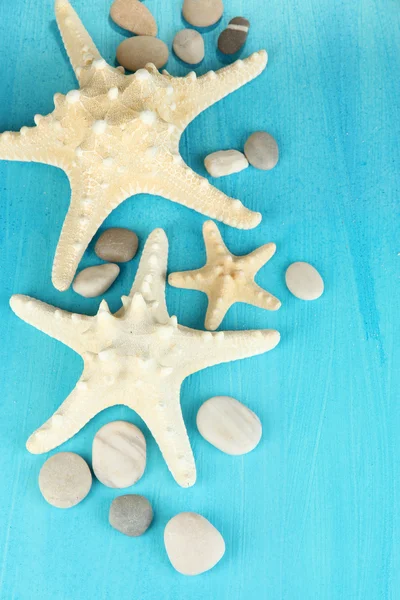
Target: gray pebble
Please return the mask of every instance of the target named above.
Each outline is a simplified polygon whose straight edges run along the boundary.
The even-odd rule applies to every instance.
[[[149,527],[153,519],[153,513],[152,508],[149,502],[145,497],[138,495],[125,495],[115,498],[112,502],[109,513],[109,522],[113,528],[126,535],[132,537],[137,537],[143,534]]]
[[[76,277],[72,286],[74,291],[84,297],[91,298],[101,295],[108,290],[118,276],[120,269],[118,265],[109,263],[107,264],[90,267],[82,270]]]
[[[184,29],[177,33],[173,41],[173,48],[176,55],[183,61],[188,64],[198,64],[203,60],[205,52],[204,47],[204,40],[201,34],[195,30],[191,29]]]
[[[159,69],[165,65],[168,60],[169,52],[168,48],[164,42],[157,38],[149,36],[139,36],[126,39],[117,47],[117,60],[122,66],[131,71],[135,71],[145,67],[147,63],[152,63]]]
[[[102,233],[98,239],[95,246],[95,252],[99,258],[112,263],[123,263],[132,260],[137,251],[138,245],[138,237],[133,231],[123,228],[110,228]]]
[[[264,170],[269,170],[275,167],[279,159],[279,151],[278,146],[274,138],[266,132],[259,131],[252,134],[245,143],[244,152],[250,164],[259,169]]]
[[[218,48],[224,55],[232,55],[239,51],[245,44],[248,34],[250,23],[248,20],[242,17],[234,17],[229,23],[227,27],[220,35],[218,39]]]
[[[184,0],[182,12],[184,17],[187,22],[196,27],[208,27],[216,23],[222,16],[224,8],[222,0]]]
[[[86,462],[79,455],[69,452],[61,452],[52,456],[45,462],[40,471],[39,476],[39,487],[43,496],[48,503],[59,508],[69,508],[74,506],[81,502],[87,495],[91,489],[92,481],[92,476],[89,468]]]

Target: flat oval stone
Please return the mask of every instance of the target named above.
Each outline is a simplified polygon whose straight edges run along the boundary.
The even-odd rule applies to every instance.
[[[248,167],[248,162],[244,154],[236,150],[227,150],[225,151],[221,151],[215,152],[207,156],[204,161],[205,167],[209,174],[214,177],[219,177],[228,175],[239,172]]]
[[[146,464],[146,441],[140,429],[131,423],[123,421],[116,421],[104,425],[95,435],[92,448],[92,467],[97,479],[107,486],[113,488],[124,488],[135,484],[143,475]]]
[[[84,297],[91,298],[101,295],[107,291],[116,279],[120,271],[119,265],[114,264],[104,264],[83,269],[76,277],[72,286],[74,291]]]
[[[91,489],[92,481],[92,476],[89,468],[85,460],[75,453],[69,452],[61,452],[52,456],[45,462],[40,471],[39,476],[39,488],[45,500],[50,504],[59,508],[69,508],[74,506],[81,502],[87,495]]]
[[[229,23],[226,29],[222,31],[218,39],[218,48],[224,55],[232,55],[239,51],[245,44],[248,34],[250,23],[248,20],[242,17],[234,17]]]
[[[189,512],[185,512],[177,515],[170,520],[167,524],[164,533],[164,542],[169,559],[174,568],[183,575],[197,575],[212,569],[221,559],[225,551],[225,543],[223,537],[215,527],[204,517],[196,513]]]
[[[288,267],[285,277],[287,286],[291,293],[298,298],[304,300],[314,300],[318,298],[323,294],[324,288],[324,283],[318,271],[311,265],[305,262],[295,262]]]
[[[157,36],[157,26],[154,17],[146,6],[141,2],[137,0],[115,0],[110,9],[110,16],[114,22],[122,28],[128,30],[137,35],[144,36]]]
[[[184,0],[182,12],[183,16],[187,22],[196,27],[208,27],[218,22],[222,16],[224,8],[222,0]]]
[[[158,38],[147,36],[130,37],[124,41],[117,47],[117,60],[122,66],[131,71],[135,71],[145,67],[147,63],[152,63],[159,69],[165,65],[168,60],[169,52],[168,48],[164,42]]]
[[[203,403],[198,412],[197,417],[197,426],[202,436],[210,443],[223,452],[232,455],[242,455],[251,452],[258,444],[262,435],[262,425],[257,415],[239,401],[231,397],[225,396],[218,396],[210,399]]]
[[[195,30],[191,29],[183,29],[176,34],[173,43],[173,48],[176,55],[183,61],[188,64],[198,64],[203,60],[205,53],[204,44],[204,40],[201,34]]]
[[[136,254],[138,246],[138,237],[133,231],[123,228],[110,228],[102,233],[98,239],[95,246],[95,252],[98,257],[106,261],[113,263],[122,263],[130,261]]]
[[[264,170],[269,170],[275,167],[279,159],[279,151],[278,146],[274,138],[266,132],[259,131],[252,134],[245,143],[244,152],[250,164],[259,169]]]
[[[126,535],[132,537],[137,537],[143,534],[149,527],[153,519],[153,511],[149,502],[145,497],[138,495],[124,495],[114,499],[111,504],[109,514],[109,522],[113,528]]]

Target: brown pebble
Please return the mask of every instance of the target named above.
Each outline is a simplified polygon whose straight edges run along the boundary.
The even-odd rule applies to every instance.
[[[113,21],[122,28],[128,30],[137,35],[144,36],[157,36],[157,26],[154,17],[146,6],[141,2],[137,0],[115,0],[110,9],[110,15]]]
[[[218,22],[222,15],[224,9],[222,0],[184,0],[182,12],[183,16],[187,22],[196,27],[208,27]]]
[[[153,63],[158,69],[164,66],[168,60],[169,52],[168,48],[164,42],[157,38],[148,36],[139,36],[126,39],[117,47],[117,60],[122,66],[131,71],[135,71],[144,67],[149,63]]]
[[[98,257],[106,261],[113,263],[123,263],[132,260],[137,251],[138,245],[138,237],[133,231],[122,228],[110,228],[102,233],[98,239],[95,246],[95,252]]]
[[[246,41],[250,25],[250,22],[246,19],[242,17],[234,17],[229,23],[227,27],[220,35],[218,39],[218,48],[223,54],[230,55],[234,54],[242,48]]]

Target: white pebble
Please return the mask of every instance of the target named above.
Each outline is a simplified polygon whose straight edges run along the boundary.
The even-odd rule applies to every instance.
[[[75,292],[86,298],[91,298],[99,296],[106,292],[116,279],[120,271],[119,265],[110,263],[91,267],[84,269],[76,276],[72,286]]]
[[[295,262],[288,267],[285,277],[287,286],[291,293],[298,298],[304,300],[314,300],[318,298],[323,294],[324,288],[324,283],[318,271],[311,265],[305,262]]]
[[[217,151],[207,156],[204,161],[205,166],[209,174],[213,177],[219,177],[228,175],[239,172],[247,168],[249,163],[243,153],[236,150],[228,150],[224,151]]]
[[[146,441],[141,431],[133,424],[123,421],[117,421],[106,424],[98,431],[93,441],[92,454],[92,466],[97,479],[107,486],[113,488],[126,488],[137,482],[143,475],[146,464]]]
[[[223,537],[215,527],[205,518],[198,514],[190,512],[185,512],[177,515],[170,520],[165,527],[164,536],[164,542],[169,559],[174,568],[183,575],[197,575],[205,572],[213,568],[220,560],[224,554],[225,550],[225,543]]]
[[[257,415],[239,401],[231,397],[225,396],[217,396],[206,401],[200,408],[197,415],[197,426],[202,436],[210,443],[223,452],[232,455],[242,455],[251,452],[258,444],[261,438],[262,432],[262,425]]]

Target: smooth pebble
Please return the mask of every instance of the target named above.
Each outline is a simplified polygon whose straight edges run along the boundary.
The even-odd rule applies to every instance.
[[[165,65],[168,60],[169,52],[168,48],[164,42],[158,38],[147,36],[138,36],[126,39],[117,47],[117,60],[122,66],[131,71],[135,71],[144,67],[149,63],[153,63],[159,69]]]
[[[244,45],[247,39],[250,23],[248,20],[242,17],[234,17],[229,23],[225,30],[222,31],[218,39],[218,48],[224,55],[232,55],[239,51]]]
[[[95,435],[92,448],[92,466],[97,479],[110,488],[126,488],[136,483],[143,475],[146,464],[146,441],[140,429],[129,422],[121,421],[114,421],[103,426]]]
[[[69,452],[61,452],[52,456],[45,462],[40,471],[39,476],[39,487],[43,496],[48,503],[59,508],[69,508],[74,506],[81,502],[87,495],[91,489],[92,481],[92,476],[89,468],[85,460],[75,453]]]
[[[121,27],[137,35],[143,36],[157,36],[157,26],[154,18],[149,9],[141,2],[137,0],[115,0],[110,9],[110,16],[115,23]]]
[[[257,415],[239,401],[231,397],[225,396],[218,396],[210,399],[203,403],[198,412],[197,417],[197,427],[202,436],[210,443],[223,452],[232,455],[242,455],[252,451],[258,444],[262,435],[262,425]]]
[[[114,499],[111,504],[109,514],[109,520],[110,524],[113,528],[126,535],[132,537],[137,537],[142,535],[149,527],[153,519],[153,513],[152,508],[149,502],[145,497],[138,495],[124,495]]]
[[[120,271],[119,265],[114,264],[105,264],[86,268],[79,272],[74,281],[72,287],[75,292],[86,298],[92,298],[101,295],[107,291],[116,279]]]
[[[295,262],[288,267],[285,277],[287,286],[291,293],[298,298],[304,300],[314,300],[318,298],[323,294],[324,288],[324,283],[318,271],[311,265],[305,262]]]
[[[98,257],[106,261],[114,263],[122,263],[130,261],[136,254],[138,246],[138,237],[133,231],[122,228],[110,228],[102,233],[98,239],[95,246],[95,252]]]
[[[173,43],[173,48],[176,55],[183,61],[188,64],[198,64],[203,60],[205,52],[204,47],[204,40],[201,34],[195,30],[191,29],[183,29],[176,34]]]
[[[209,174],[214,177],[219,177],[228,175],[239,172],[248,167],[248,162],[244,154],[236,150],[228,150],[224,151],[217,151],[207,156],[204,161],[204,164]]]
[[[252,134],[245,143],[244,152],[250,164],[259,169],[264,170],[270,170],[275,167],[279,159],[279,151],[278,146],[274,138],[266,132],[262,131],[259,131]]]
[[[182,12],[184,17],[187,22],[196,27],[208,27],[218,22],[222,16],[224,8],[222,0],[184,0]]]
[[[174,568],[183,575],[198,575],[213,568],[220,560],[224,554],[225,550],[225,543],[223,537],[215,527],[205,518],[197,513],[189,512],[185,512],[177,515],[170,520],[165,527],[164,536],[164,542],[169,559]]]

